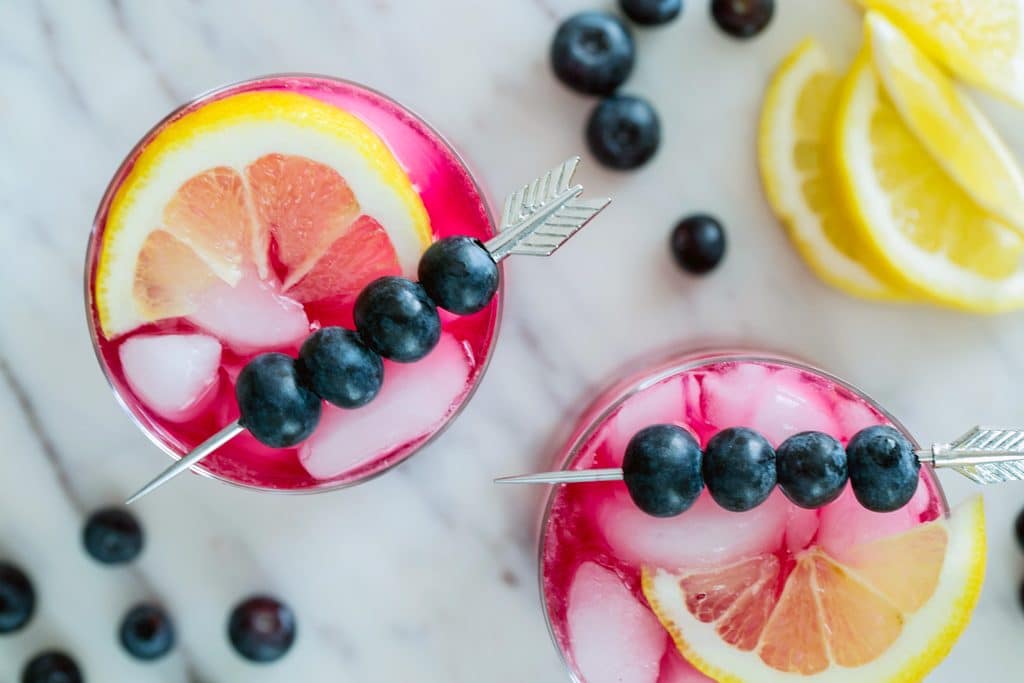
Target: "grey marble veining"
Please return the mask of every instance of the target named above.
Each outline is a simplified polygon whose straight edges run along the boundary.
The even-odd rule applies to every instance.
[[[138,138],[173,106],[216,85],[274,71],[323,72],[371,84],[420,111],[463,151],[495,197],[583,148],[581,129],[592,102],[559,88],[547,71],[547,45],[558,19],[579,8],[610,3],[581,0],[384,0],[287,2],[267,0],[6,0],[0,4],[0,556],[15,557],[31,571],[41,591],[40,614],[26,633],[0,640],[0,682],[14,681],[27,654],[51,644],[80,655],[91,681],[190,683],[289,681],[565,681],[547,636],[535,589],[536,524],[541,492],[494,489],[491,477],[547,466],[550,438],[566,415],[625,362],[652,349],[715,340],[759,345],[808,358],[865,387],[927,440],[952,438],[975,421],[1024,425],[1024,315],[979,319],[944,311],[873,305],[848,299],[818,283],[804,268],[764,203],[755,167],[756,116],[766,79],[780,58],[807,32],[826,37],[838,60],[851,57],[858,41],[857,12],[842,0],[782,0],[774,26],[755,42],[738,44],[713,29],[702,0],[688,2],[682,18],[667,29],[638,31],[640,60],[627,89],[651,97],[663,118],[664,144],[652,164],[632,175],[602,171],[586,154],[578,176],[590,196],[613,195],[614,205],[553,259],[511,261],[503,331],[492,365],[476,398],[444,438],[389,475],[345,492],[311,497],[260,496],[187,476],[138,506],[150,540],[142,561],[127,570],[99,568],[79,549],[82,514],[123,497],[167,462],[117,408],[95,363],[82,311],[81,268],[91,217],[111,173]],[[991,542],[988,580],[971,627],[930,681],[1013,680],[1024,625],[1016,594],[1024,568],[1011,538],[1011,519],[1024,501],[1024,487],[1008,486],[986,492]],[[299,612],[300,636],[292,655],[273,667],[249,667],[231,652],[224,635],[225,614],[234,600],[257,589],[282,594]],[[665,248],[669,228],[681,215],[698,209],[717,213],[729,229],[730,253],[721,271],[699,282],[677,273]],[[172,607],[181,642],[174,657],[140,667],[119,650],[113,631],[126,606],[143,597],[157,597]],[[986,103],[1018,151],[1024,151],[1022,113]],[[954,503],[973,489],[951,475],[943,479]]]

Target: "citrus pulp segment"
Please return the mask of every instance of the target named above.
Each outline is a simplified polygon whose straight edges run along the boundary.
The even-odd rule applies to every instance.
[[[1002,311],[1024,306],[1024,275],[1019,268],[1024,241],[1002,222],[978,206],[957,183],[952,180],[908,128],[882,88],[867,54],[861,53],[843,83],[835,125],[836,160],[842,196],[874,267],[885,272],[887,278],[922,296],[947,305],[980,312]]]
[[[643,568],[642,583],[645,597],[682,654],[700,670],[721,683],[839,683],[920,681],[947,653],[969,619],[982,585],[985,561],[984,510],[979,496],[956,508],[948,518],[928,522],[903,533],[853,546],[843,560],[831,556],[815,545],[796,555],[794,566],[780,574],[778,558],[768,553],[714,570]]]
[[[895,105],[905,123],[935,160],[980,206],[998,216],[1019,232],[1024,234],[1024,179],[1011,152],[988,120],[972,103],[969,98],[898,29],[881,14],[870,10],[865,21],[866,35],[876,72],[890,101]]]
[[[837,197],[829,153],[828,137],[840,76],[832,68],[821,46],[808,38],[780,66],[767,91],[761,114],[758,148],[761,175],[768,199],[805,261],[821,279],[846,292],[871,299],[896,299],[903,298],[897,289],[872,272],[861,260],[863,250],[858,233],[844,214]]]
[[[1019,0],[859,0],[862,5],[882,12],[889,17],[934,58],[965,80],[985,88],[1024,107],[1024,3]]]
[[[162,255],[152,250],[140,273],[140,255],[151,233],[162,230],[192,251],[211,273],[232,286],[239,281],[246,262],[251,262],[265,279],[278,264],[288,285],[295,284],[314,268],[318,260],[364,214],[385,229],[390,246],[374,262],[391,264],[392,253],[403,273],[414,273],[418,257],[432,239],[431,225],[419,194],[384,142],[358,118],[339,108],[300,94],[278,91],[237,93],[202,105],[170,121],[154,135],[138,155],[111,202],[99,252],[95,286],[95,299],[100,326],[105,336],[114,337],[154,319],[155,309],[138,306],[134,291],[150,286],[150,268],[167,271],[166,264],[154,264]],[[191,305],[195,292],[176,297],[177,313]]]

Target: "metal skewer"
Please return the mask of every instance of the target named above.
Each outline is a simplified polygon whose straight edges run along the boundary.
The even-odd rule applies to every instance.
[[[1011,481],[1024,481],[1024,430],[983,427],[974,428],[952,443],[937,443],[926,449],[922,449],[915,452],[920,462],[935,469],[951,469],[980,484],[990,484]],[[555,471],[504,477],[493,480],[499,484],[563,484],[614,481],[623,479],[622,468],[599,468],[601,469]]]
[[[498,234],[482,245],[497,264],[512,255],[550,256],[609,204],[610,198],[588,200],[578,199],[584,190],[581,184],[570,185],[581,158],[574,156],[509,195],[505,200]],[[246,429],[236,421],[226,426],[165,470],[128,499],[125,504],[131,504],[195,465]]]

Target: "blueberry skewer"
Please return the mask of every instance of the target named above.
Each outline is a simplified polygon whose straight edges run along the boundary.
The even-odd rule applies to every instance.
[[[873,426],[856,433],[844,449],[832,436],[818,432],[804,432],[791,436],[774,451],[763,437],[745,428],[729,428],[712,437],[702,454],[692,435],[676,425],[654,425],[638,432],[628,443],[621,468],[554,471],[498,478],[496,484],[560,484],[623,481],[633,501],[642,510],[656,517],[673,516],[687,511],[705,485],[718,505],[732,511],[750,510],[766,500],[777,484],[794,505],[811,509],[822,507],[836,499],[850,480],[855,497],[863,507],[876,512],[890,512],[906,506],[917,489],[920,465],[952,469],[981,485],[1024,480],[1024,430],[976,427],[952,443],[937,443],[926,449],[915,449],[909,439],[891,426]]]
[[[357,298],[354,311],[355,329],[330,328],[313,333],[304,344],[298,360],[279,353],[262,354],[249,362],[240,374],[236,387],[240,416],[165,470],[126,501],[129,505],[190,468],[246,429],[260,442],[275,448],[292,447],[312,435],[319,421],[323,399],[343,408],[355,408],[375,398],[383,378],[382,357],[397,362],[415,362],[428,354],[440,340],[439,307],[461,316],[485,309],[499,288],[500,262],[512,255],[549,256],[605,208],[610,199],[581,200],[583,186],[571,182],[580,160],[574,156],[506,197],[498,234],[485,243],[466,237],[449,237],[434,243],[420,259],[417,282],[401,277],[383,277],[368,284]]]

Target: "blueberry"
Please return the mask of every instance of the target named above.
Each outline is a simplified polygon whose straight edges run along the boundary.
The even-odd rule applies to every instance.
[[[569,87],[581,93],[595,95],[609,95],[627,79],[632,70],[635,59],[635,45],[629,30],[622,20],[608,12],[588,11],[571,16],[560,25],[553,39],[550,56],[553,69],[559,80]]]
[[[175,640],[175,634],[172,622],[163,609],[154,605],[140,604],[127,612],[122,621],[119,634],[121,644],[129,654],[138,659],[147,661],[161,658],[173,648]]]
[[[691,274],[705,274],[716,268],[723,258],[726,250],[726,239],[724,230],[720,222],[712,216],[704,214],[694,214],[683,219],[677,224],[671,235],[670,245],[674,258],[680,267]]]
[[[1015,533],[1017,541],[1022,551],[1024,551],[1024,510],[1023,508],[1016,518],[1015,527]]]
[[[384,368],[381,357],[363,343],[356,332],[340,327],[325,327],[310,335],[301,347],[297,363],[302,382],[326,401],[343,408],[355,408],[365,405],[376,397],[382,384]]]
[[[319,421],[322,407],[320,397],[303,384],[299,375],[296,362],[289,356],[279,353],[265,353],[255,357],[245,365],[238,377],[235,390],[240,413],[239,422],[261,443],[274,448],[281,448],[294,446],[311,435]]]
[[[670,517],[680,514],[692,506],[703,488],[701,473],[701,451],[698,443],[690,433],[681,427],[669,424],[649,426],[635,434],[627,446],[622,465],[624,482],[634,503],[647,514],[657,517]]]
[[[86,551],[96,560],[104,564],[123,564],[134,560],[142,552],[144,545],[144,536],[142,528],[137,519],[122,507],[112,507],[98,510],[89,517],[83,529],[83,540]]]
[[[274,598],[266,596],[254,596],[240,603],[231,613],[228,626],[229,639],[236,651],[244,658],[254,662],[266,663],[276,661],[285,655],[293,644],[296,637],[296,619],[290,608]]]
[[[34,613],[36,601],[35,593],[32,583],[23,571],[14,565],[0,562],[0,635],[12,633],[21,629],[29,622]]]
[[[383,357],[400,362],[414,362],[426,356],[438,343],[440,336],[440,321],[435,304],[420,285],[404,278],[393,276],[384,276],[370,283],[360,294],[355,302],[354,317],[357,330],[366,344]]]
[[[722,430],[707,443],[703,459],[702,472],[704,481],[712,498],[724,509],[736,512],[746,511],[755,508],[766,500],[776,485],[775,451],[767,440],[755,431],[740,427]]]
[[[620,0],[621,9],[631,20],[638,24],[648,26],[660,25],[670,22],[680,14],[683,4],[682,0]]]
[[[420,283],[428,295],[440,307],[455,314],[464,315],[479,312],[489,304],[498,288],[499,276],[497,265],[485,248],[477,240],[467,237],[459,236],[441,239],[429,247],[420,259],[418,273]]]
[[[842,492],[848,478],[846,452],[838,441],[827,434],[810,431],[793,435],[779,446],[776,456],[777,479],[783,493],[795,504],[801,507],[811,509],[819,508],[835,500]]]
[[[595,108],[590,116],[586,129],[586,138],[590,152],[604,165],[615,170],[629,170],[643,165],[654,156],[660,141],[660,125],[658,115],[650,103],[638,97],[626,95],[615,95],[602,100]]]
[[[857,433],[847,445],[847,456],[849,475],[854,494],[862,506],[874,512],[890,512],[900,509],[910,501],[918,488],[920,463],[909,440],[893,427],[880,425],[869,427]]]
[[[772,20],[775,8],[775,0],[712,0],[711,11],[714,20],[723,31],[736,38],[750,38],[761,32]]]
[[[21,676],[21,683],[82,683],[83,677],[75,661],[68,655],[59,651],[45,651],[35,656],[26,664]]]

